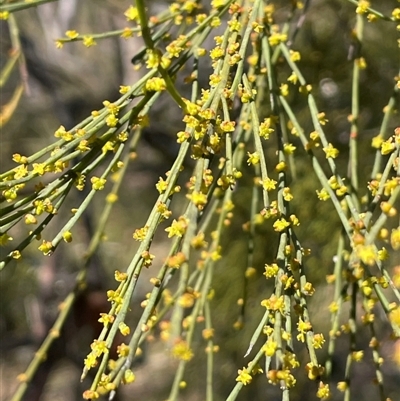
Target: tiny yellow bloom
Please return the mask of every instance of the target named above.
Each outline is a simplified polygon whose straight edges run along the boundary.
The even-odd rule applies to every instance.
[[[74,30],[69,30],[65,32],[65,34],[68,38],[73,39],[77,38],[79,35],[80,34],[76,31]]]
[[[260,160],[260,156],[258,152],[254,152],[254,153],[247,152],[247,154],[249,157],[247,161],[248,165],[254,165],[258,164]]]
[[[139,15],[138,11],[136,7],[130,6],[125,12],[124,14],[128,22],[129,21],[134,21],[134,20],[138,21],[139,19]]]
[[[244,385],[245,385],[249,384],[252,380],[252,377],[248,372],[246,368],[243,368],[241,371],[239,368],[238,372],[238,376],[237,376],[236,380]]]
[[[83,45],[87,47],[95,46],[97,44],[94,39],[93,37],[89,36],[84,36],[83,39]]]
[[[329,158],[333,158],[333,159],[337,157],[339,153],[338,149],[337,149],[330,143],[329,142],[328,146],[323,148],[324,153],[325,152],[327,160]]]

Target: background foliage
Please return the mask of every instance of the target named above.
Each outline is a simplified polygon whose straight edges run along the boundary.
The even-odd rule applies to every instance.
[[[399,129],[399,32],[400,10],[398,1],[221,1],[137,2],[44,0],[0,2],[1,31],[1,246],[1,399],[58,400],[107,398],[133,399],[246,400],[270,399],[399,400],[400,324]]]

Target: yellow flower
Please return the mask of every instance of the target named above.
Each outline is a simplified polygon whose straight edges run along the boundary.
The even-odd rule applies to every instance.
[[[313,340],[312,339],[312,344],[315,349],[321,349],[324,343],[325,343],[325,339],[323,335],[324,334],[315,334]]]
[[[396,250],[400,249],[400,227],[399,227],[395,229],[392,229],[390,241],[393,249]]]
[[[368,12],[368,8],[370,7],[370,2],[365,0],[359,0],[358,5],[358,7],[356,9],[356,13],[359,14],[364,14]]]
[[[126,280],[128,276],[129,275],[125,272],[120,272],[119,270],[115,270],[114,275],[115,280],[118,282],[122,282]]]
[[[274,294],[272,294],[270,298],[262,301],[261,304],[263,306],[267,309],[271,311],[278,311],[282,314],[284,314],[285,308],[284,300],[283,296],[278,297]]]
[[[311,380],[315,380],[323,375],[325,368],[320,365],[316,365],[311,362],[309,362],[306,366],[306,370],[308,373],[308,378]]]
[[[149,227],[148,226],[144,226],[144,227],[135,230],[133,237],[136,241],[143,241],[146,237],[148,230]]]
[[[246,368],[243,368],[241,371],[239,368],[238,372],[238,376],[237,376],[236,380],[244,385],[245,385],[249,384],[252,380],[252,377],[248,372]]]
[[[299,322],[297,324],[298,329],[299,333],[297,336],[297,339],[302,342],[306,341],[305,340],[305,335],[308,331],[312,330],[312,327],[310,322],[306,322],[299,318]]]
[[[283,194],[283,196],[284,200],[288,201],[288,202],[292,200],[293,200],[293,197],[294,199],[292,192],[291,194],[290,189],[289,187],[285,187],[282,192]]]
[[[288,84],[284,83],[283,82],[280,86],[280,92],[282,96],[287,97],[289,94],[289,88]]]
[[[0,20],[7,20],[9,17],[9,12],[7,11],[3,11],[1,12],[0,13]]]
[[[123,381],[126,385],[127,384],[134,382],[136,378],[133,372],[129,369],[128,369],[124,372]]]
[[[148,91],[160,92],[165,90],[166,88],[166,84],[164,79],[159,77],[154,77],[146,81],[145,88]]]
[[[84,36],[83,39],[83,45],[87,47],[95,46],[97,44],[94,39],[93,37],[89,36]]]
[[[270,46],[275,46],[281,43],[281,42],[285,42],[287,39],[287,35],[282,33],[280,33],[276,32],[278,33],[273,33],[268,39]]]
[[[180,360],[186,361],[190,361],[193,357],[193,353],[186,341],[182,340],[178,341],[173,347],[172,352],[173,357]]]
[[[267,342],[266,343],[262,348],[266,355],[270,357],[274,355],[276,350],[278,346],[277,342],[272,339],[272,337],[269,337]]]
[[[165,231],[168,232],[168,238],[174,237],[172,236],[182,237],[184,233],[185,233],[188,226],[189,220],[182,216],[177,220],[174,219],[170,227],[166,228]]]
[[[286,143],[285,145],[284,143],[284,152],[288,154],[294,154],[292,153],[296,150],[296,146],[294,146],[294,145],[290,143]]]
[[[13,238],[6,233],[0,235],[0,246],[5,246],[8,242],[13,240]]]
[[[398,306],[390,312],[389,317],[390,322],[395,325],[400,326],[400,306]]]
[[[290,223],[285,220],[286,219],[282,218],[277,220],[276,220],[273,225],[274,230],[278,232],[280,232],[286,229],[290,224]]]
[[[98,399],[100,395],[99,394],[97,391],[90,390],[86,390],[83,394],[83,399],[90,400],[94,400]]]
[[[274,180],[269,178],[267,178],[262,181],[262,185],[264,190],[269,191],[274,190],[276,187],[277,181]]]
[[[399,20],[400,20],[400,8],[396,8],[392,11],[392,15],[394,19]]]
[[[221,25],[221,21],[219,17],[213,17],[210,23],[210,26],[214,28],[215,28]]]
[[[362,350],[360,351],[356,351],[352,352],[351,357],[353,361],[359,362],[363,359],[364,353]]]
[[[325,201],[329,199],[330,197],[330,196],[328,192],[325,188],[322,188],[321,191],[319,191],[317,190],[316,192],[319,200]]]
[[[299,52],[297,51],[290,50],[290,57],[291,61],[295,62],[300,60],[301,58],[301,56]]]
[[[73,39],[77,38],[79,35],[80,34],[76,31],[74,30],[69,30],[65,32],[65,34],[68,38]]]
[[[318,123],[319,121],[320,125],[325,125],[328,121],[327,117],[326,119],[326,114],[323,112],[319,112],[321,113],[318,113],[317,117],[318,119]]]
[[[52,252],[53,248],[52,242],[43,240],[42,244],[37,248],[45,255],[49,255]]]
[[[233,132],[235,129],[235,124],[237,124],[233,121],[223,121],[220,126],[223,132]]]
[[[22,256],[20,252],[21,251],[15,250],[11,253],[12,258],[17,260],[21,258]]]
[[[269,139],[269,135],[274,132],[274,129],[270,127],[272,123],[271,118],[267,118],[260,124],[259,129],[259,135],[264,139]]]
[[[103,354],[107,354],[109,351],[105,341],[98,340],[94,340],[91,345],[92,352],[95,356],[99,356]]]
[[[29,225],[30,224],[37,224],[37,220],[36,217],[31,214],[27,214],[25,217],[25,224]]]
[[[114,114],[110,114],[106,119],[105,121],[106,121],[107,126],[111,127],[115,127],[117,124],[119,120],[118,119]]]
[[[378,257],[377,252],[374,246],[372,245],[358,245],[355,249],[357,256],[360,258],[363,263],[371,266],[374,265]]]
[[[102,322],[105,327],[107,326],[115,320],[114,316],[104,313],[100,313],[100,317],[101,316],[98,320],[101,324]]]
[[[322,382],[319,383],[319,388],[317,392],[317,397],[323,400],[330,398],[331,394],[330,392],[329,385]]]
[[[130,6],[125,12],[124,14],[128,22],[129,21],[135,21],[133,20],[139,21],[139,16],[138,11],[136,7]]]
[[[196,205],[199,210],[202,210],[206,204],[207,202],[207,195],[201,192],[195,191],[193,191],[193,193],[189,195],[187,195],[188,199],[190,199],[193,204]]]
[[[278,265],[275,263],[274,263],[271,265],[265,264],[265,272],[263,273],[266,277],[267,278],[271,278],[276,277],[277,274],[279,269]]]
[[[260,159],[260,155],[256,152],[252,153],[248,152],[247,153],[249,157],[247,161],[248,165],[255,165],[259,163]]]
[[[298,81],[298,77],[296,73],[294,72],[293,71],[289,77],[288,77],[287,81],[293,84],[296,84]]]
[[[221,8],[225,5],[227,1],[225,0],[212,0],[211,2],[211,6],[216,9]]]
[[[382,155],[386,155],[392,152],[395,148],[395,144],[393,143],[391,138],[390,138],[386,141],[382,142],[381,147],[381,153]]]
[[[70,243],[72,240],[72,233],[69,231],[65,231],[62,236],[63,236],[63,240],[68,243]]]
[[[156,188],[160,194],[164,193],[168,186],[168,182],[166,181],[161,177],[160,176],[158,183],[156,184]]]
[[[130,347],[127,345],[123,343],[118,346],[117,347],[117,353],[119,357],[124,357],[128,356],[130,351]]]
[[[134,33],[132,29],[127,27],[125,27],[121,35],[119,36],[122,38],[126,39],[130,37],[133,37],[133,33]]]
[[[33,173],[41,176],[45,173],[45,169],[46,167],[45,163],[33,163]]]
[[[337,157],[339,153],[338,149],[337,149],[330,143],[329,142],[328,146],[323,148],[324,153],[325,151],[326,157],[327,158],[333,158],[333,159]]]
[[[105,178],[93,177],[91,178],[92,188],[93,189],[97,191],[103,190],[107,180]]]

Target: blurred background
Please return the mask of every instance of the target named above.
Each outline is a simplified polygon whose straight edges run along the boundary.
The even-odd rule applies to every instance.
[[[143,45],[140,38],[112,38],[99,41],[96,46],[86,48],[79,42],[65,44],[61,50],[56,48],[55,39],[64,37],[67,30],[73,29],[81,33],[97,33],[129,27],[123,13],[133,2],[122,0],[61,0],[17,13],[16,19],[25,60],[1,90],[0,107],[9,103],[17,86],[22,83],[24,92],[14,116],[1,128],[0,162],[2,172],[14,166],[11,157],[15,152],[28,156],[53,141],[54,131],[61,125],[70,128],[102,106],[104,100],[112,101],[119,97],[119,86],[134,83],[142,74],[131,65],[131,59]],[[100,328],[99,313],[107,310],[106,290],[114,287],[113,276],[115,268],[125,269],[136,249],[136,244],[132,244],[132,231],[143,224],[157,196],[154,184],[170,167],[177,151],[175,135],[182,127],[181,116],[167,96],[163,96],[150,112],[150,124],[139,147],[137,160],[130,165],[126,184],[107,230],[107,237],[90,265],[90,287],[78,300],[61,336],[55,343],[27,395],[26,401],[77,401],[89,383],[79,384],[83,358],[88,352],[90,343]],[[56,316],[59,304],[73,287],[80,259],[87,247],[97,213],[102,206],[99,200],[80,223],[78,233],[66,251],[62,245],[51,258],[41,258],[34,246],[20,262],[9,265],[0,275],[0,401],[9,400],[17,385],[17,375],[23,372]],[[243,357],[250,338],[263,312],[259,303],[265,289],[264,264],[274,260],[277,243],[269,229],[260,226],[257,231],[254,266],[257,272],[247,285],[248,301],[243,329],[233,328],[242,312],[236,301],[242,297],[247,248],[246,237],[241,228],[248,219],[249,189],[252,183],[249,178],[236,192],[235,218],[223,239],[223,249],[228,249],[216,274],[214,308],[215,343],[224,345],[216,355],[215,401],[224,400],[234,385],[238,369],[248,363]],[[339,165],[346,176],[350,125],[352,68],[349,53],[354,46],[355,6],[344,0],[312,0],[303,24],[295,38],[293,49],[301,51],[300,68],[308,82],[313,86],[320,110],[324,111],[329,121],[326,131],[331,142],[341,151]],[[294,194],[293,209],[302,223],[297,233],[304,246],[313,249],[307,265],[317,291],[310,306],[316,329],[328,336],[330,315],[327,308],[334,290],[325,284],[325,276],[333,271],[333,257],[341,225],[329,202],[320,203],[314,193],[320,186],[313,174],[306,153],[296,159],[297,176],[291,188]],[[393,92],[394,78],[399,72],[399,51],[395,24],[379,21],[365,24],[364,43],[360,51],[367,65],[361,76],[360,141],[363,157],[360,166],[360,182],[368,182],[374,153],[370,146],[372,137],[378,134],[384,108]],[[143,354],[134,370],[137,378],[134,384],[122,388],[118,400],[163,400],[167,398],[177,363],[169,355],[155,333],[144,347]],[[387,396],[393,401],[400,401],[400,369],[393,359],[395,343],[389,340],[390,331],[384,314],[377,314],[386,379]],[[182,392],[181,400],[204,400],[205,354],[199,352],[188,366],[188,388]],[[352,384],[357,390],[354,401],[379,399],[372,382],[375,372],[369,355],[364,361],[355,365],[355,379]],[[280,400],[280,389],[272,386],[261,375],[240,393],[238,400]],[[288,97],[305,131],[313,131],[305,99],[294,93]],[[348,347],[347,338],[338,340],[338,352],[333,371],[333,382],[342,380]],[[8,22],[0,21],[1,68],[5,65],[12,51]],[[313,400],[316,389],[300,375],[292,400]],[[288,1],[275,1],[277,24],[286,21],[291,6]],[[145,273],[133,303],[140,303],[151,286]],[[163,237],[156,240],[152,248],[162,258],[170,247]],[[375,5],[387,16],[399,3],[394,0],[384,0]],[[168,5],[165,1],[148,1],[151,14],[156,14]],[[367,349],[369,339],[359,332],[358,349]],[[210,66],[203,65],[200,82],[207,83]],[[129,318],[134,322],[140,312],[133,307]],[[400,265],[400,256],[392,254],[393,266]],[[291,71],[281,68],[283,82]],[[79,199],[79,194],[70,199],[71,208]],[[334,391],[333,400],[341,400],[341,395]],[[190,87],[182,86],[181,93],[189,93]],[[392,120],[388,130],[396,128]],[[48,229],[57,232],[58,225]],[[320,353],[322,361],[327,350]],[[306,358],[305,349],[299,355]],[[5,247],[0,252],[9,253]]]

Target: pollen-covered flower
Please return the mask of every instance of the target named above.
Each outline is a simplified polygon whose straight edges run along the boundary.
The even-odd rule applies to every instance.
[[[182,340],[181,340],[175,344],[172,349],[172,355],[177,359],[185,361],[190,361],[193,357],[193,352],[190,348],[186,341]]]

